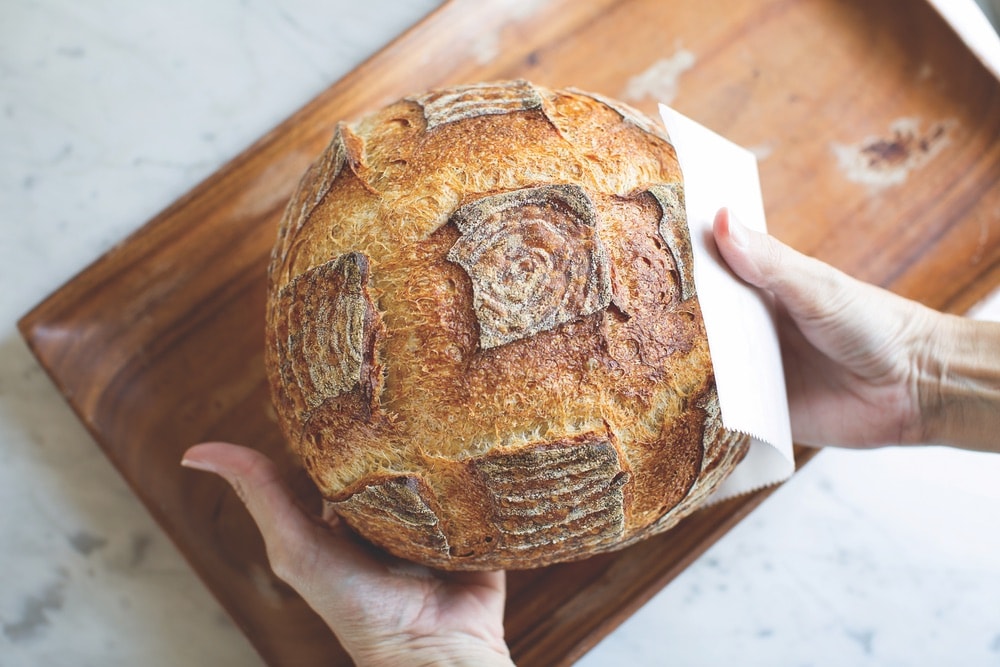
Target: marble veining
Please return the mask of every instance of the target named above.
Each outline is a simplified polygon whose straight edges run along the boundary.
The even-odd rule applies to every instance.
[[[13,327],[17,318],[70,277],[438,4],[438,0],[329,1],[201,0],[83,3],[66,0],[19,0],[0,7],[0,428],[0,667],[95,666],[251,666],[263,663],[98,450],[31,356]],[[592,667],[607,665],[961,665],[974,667],[1000,664],[1000,484],[1000,457],[928,450],[823,453],[578,664]],[[1000,293],[976,314],[1000,319]],[[486,35],[483,60],[496,57],[496,38]]]

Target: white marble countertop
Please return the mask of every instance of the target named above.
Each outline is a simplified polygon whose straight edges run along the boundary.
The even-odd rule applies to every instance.
[[[0,338],[0,666],[261,665],[261,661],[101,454],[31,356],[14,328],[18,316],[436,5],[438,0],[213,0],[129,1],[5,0],[0,9]],[[871,452],[825,451],[584,659],[582,665],[889,665],[1000,665],[1000,457],[928,448]],[[1000,320],[1000,298],[979,313]]]

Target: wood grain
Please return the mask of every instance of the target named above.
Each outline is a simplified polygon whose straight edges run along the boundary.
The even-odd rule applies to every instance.
[[[945,310],[963,312],[1000,281],[1000,87],[929,6],[909,0],[762,0],[755,3],[639,0],[552,0],[546,3],[453,0],[333,86],[44,301],[19,323],[30,346],[100,446],[271,666],[350,664],[333,637],[301,600],[270,574],[257,532],[236,499],[218,479],[178,468],[181,451],[198,440],[223,439],[251,444],[277,459],[306,502],[315,502],[309,484],[284,450],[269,403],[262,365],[265,269],[278,218],[299,176],[328,141],[337,120],[353,118],[409,93],[448,83],[524,76],[546,86],[573,85],[623,99],[652,114],[656,100],[642,93],[632,78],[659,66],[662,73],[649,79],[662,87],[672,63],[679,75],[675,108],[758,153],[770,228],[788,243],[863,278]],[[513,653],[519,665],[565,665],[582,655],[762,501],[764,491],[701,511],[672,531],[622,552],[538,571],[510,573],[506,628]]]

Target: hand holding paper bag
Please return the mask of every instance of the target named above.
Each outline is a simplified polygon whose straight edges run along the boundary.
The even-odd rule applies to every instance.
[[[750,284],[767,290],[776,297],[793,437],[802,444],[865,447],[900,444],[943,444],[978,450],[1000,451],[1000,336],[1000,324],[945,315],[871,285],[858,281],[819,261],[799,253],[770,236],[747,229],[723,210],[715,218],[714,233],[720,252],[734,272]]]
[[[801,254],[767,234],[754,155],[661,104],[661,116],[676,147],[685,178],[687,215],[695,248],[696,277],[716,373],[723,419],[727,427],[755,435],[750,453],[714,497],[719,500],[784,480],[792,471],[791,439],[806,445],[864,447],[904,444],[939,444],[989,451],[1000,450],[1000,325],[943,314],[875,286],[857,280],[820,261]],[[728,273],[704,241],[709,226],[723,260],[741,281]],[[774,297],[774,319],[770,319],[767,298]]]
[[[817,260],[798,253],[772,237],[750,230],[721,210],[715,221],[715,234],[719,249],[729,266],[744,280],[775,295],[779,305],[778,316],[793,436],[799,443],[813,445],[869,446],[920,442],[923,438],[919,401],[911,378],[913,363],[910,353],[933,326],[931,310],[886,291],[854,279]]]

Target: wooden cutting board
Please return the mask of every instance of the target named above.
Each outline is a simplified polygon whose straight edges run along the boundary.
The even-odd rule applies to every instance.
[[[265,266],[279,216],[300,174],[325,145],[337,120],[352,119],[403,95],[442,84],[522,76],[553,87],[571,85],[617,97],[653,114],[657,98],[758,153],[770,228],[778,237],[855,275],[943,309],[961,313],[1000,281],[1000,86],[929,6],[910,0],[717,0],[594,0],[508,1],[453,0],[333,86],[39,305],[19,323],[26,340],[100,446],[271,666],[350,664],[333,637],[295,593],[271,576],[257,531],[235,497],[218,479],[179,468],[182,450],[201,439],[225,439],[255,446],[279,460],[305,501],[313,500],[309,484],[284,451],[267,395],[262,364]],[[568,665],[627,617],[765,498],[766,491],[702,510],[671,532],[616,554],[510,576],[506,629],[518,665]]]

